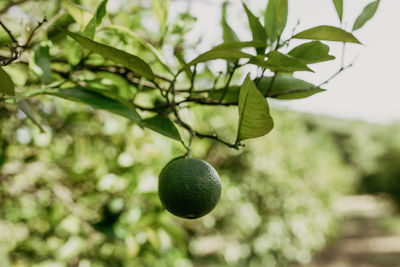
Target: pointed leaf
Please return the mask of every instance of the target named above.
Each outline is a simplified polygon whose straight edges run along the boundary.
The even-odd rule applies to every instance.
[[[322,40],[330,41],[347,42],[362,44],[360,42],[354,35],[339,28],[331,26],[323,25],[324,26],[319,26],[306,30],[295,35],[293,38],[301,39]]]
[[[155,77],[149,65],[140,58],[136,56],[115,48],[101,43],[96,42],[85,37],[81,35],[65,30],[62,30],[69,36],[79,43],[84,47],[108,59],[112,60],[116,62],[144,77],[151,80]]]
[[[337,13],[340,20],[341,21],[342,21],[343,15],[343,0],[333,0],[334,5]]]
[[[89,38],[94,38],[96,28],[100,25],[103,18],[106,14],[106,8],[108,1],[109,0],[103,0],[99,5],[95,13],[92,18],[86,26],[84,30],[83,35]]]
[[[247,15],[250,28],[252,33],[253,39],[255,41],[261,41],[265,43],[266,45],[267,39],[266,30],[260,22],[258,18],[250,11],[244,2],[242,3]],[[257,49],[257,53],[259,54],[263,54],[265,50],[265,48],[263,49]]]
[[[272,51],[267,54],[269,60],[265,61],[264,56],[260,55],[252,58],[248,63],[257,65],[263,68],[267,68],[275,72],[277,71],[282,72],[308,71],[314,72],[304,62],[292,56],[283,54],[277,51]]]
[[[269,112],[269,107],[267,102],[263,95],[259,91],[251,80],[249,76],[247,76],[240,90],[238,107],[239,113],[239,120],[237,137],[236,142],[237,143],[243,140],[253,138],[259,137],[264,135],[271,131],[273,127],[273,120]]]
[[[89,22],[92,18],[92,14],[86,10],[82,7],[74,3],[70,0],[63,0],[64,5],[68,12],[81,27],[85,27]]]
[[[168,137],[178,141],[181,141],[181,137],[176,127],[173,123],[169,118],[158,115],[154,116],[154,117],[142,120],[140,123],[141,126],[148,128],[161,134]]]
[[[301,60],[302,61],[307,64],[315,63],[335,59],[335,57],[331,55],[329,55],[329,46],[324,44],[319,41],[313,41],[311,42],[305,43],[298,46],[292,49],[288,54],[289,55],[296,58]]]
[[[200,55],[196,58],[190,62],[185,65],[183,69],[184,69],[202,62],[204,62],[217,59],[233,59],[248,58],[252,57],[252,55],[239,51],[241,50],[231,49],[212,49]]]
[[[374,15],[375,14],[380,2],[381,1],[377,0],[370,3],[364,8],[362,12],[357,18],[353,26],[353,28],[352,30],[354,31],[361,28],[365,23],[371,19]]]
[[[273,42],[281,35],[286,25],[287,18],[288,12],[288,0],[269,0],[266,8],[264,17],[265,23],[264,23],[267,35],[270,41]]]
[[[264,42],[259,40],[255,40],[251,41],[247,41],[241,42],[242,41],[232,42],[225,42],[221,44],[214,47],[213,49],[240,49],[249,47],[260,48],[264,48],[264,50],[267,46],[267,43]]]
[[[35,114],[32,109],[28,102],[24,99],[17,102],[16,103],[19,109],[22,110],[27,117],[28,118],[43,132],[45,132],[44,130],[36,118]]]
[[[75,88],[60,89],[53,92],[47,92],[46,94],[52,95],[73,101],[80,102],[91,106],[96,109],[101,109],[123,116],[132,120],[139,123],[141,119],[139,115],[133,107],[122,101],[119,101],[110,97],[100,93],[95,90],[79,87],[73,87]]]
[[[236,34],[229,25],[226,20],[226,9],[227,3],[226,1],[223,5],[222,10],[222,14],[221,23],[223,34],[223,41],[226,42],[230,42],[239,41],[239,39]]]
[[[43,83],[50,83],[56,80],[55,79],[55,78],[51,76],[50,57],[50,49],[48,45],[47,44],[43,44],[38,46],[34,49],[34,53],[32,53],[32,57],[30,61],[29,62],[29,66],[32,70],[40,79]]]
[[[139,35],[128,28],[124,26],[118,25],[112,25],[104,27],[110,29],[114,29],[126,34],[134,39],[143,46],[151,52],[153,53],[153,54],[159,62],[165,69],[171,73],[173,72],[170,69],[167,64],[167,61],[164,55],[156,48]]]
[[[268,97],[280,99],[298,99],[305,98],[314,94],[321,92],[326,90],[317,87],[312,84],[294,77],[291,74],[279,73],[275,78],[271,77],[262,77],[260,81],[258,81],[257,86],[261,93],[265,96],[270,89]],[[273,86],[270,85],[273,80]]]
[[[15,95],[15,87],[13,82],[11,79],[11,78],[8,73],[4,71],[2,67],[0,67],[0,93],[6,94],[7,95],[11,95],[11,96]]]
[[[165,27],[168,16],[169,5],[170,1],[168,0],[152,0],[152,7],[155,14],[160,24],[161,28],[163,28]]]

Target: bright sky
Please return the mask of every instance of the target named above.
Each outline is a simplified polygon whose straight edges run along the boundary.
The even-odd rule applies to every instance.
[[[349,63],[357,58],[354,66],[341,74],[324,87],[328,91],[303,100],[279,101],[284,105],[297,110],[353,119],[361,119],[378,123],[386,123],[400,120],[400,87],[397,77],[399,70],[400,55],[398,51],[400,42],[400,33],[398,27],[400,23],[400,0],[382,0],[375,17],[362,28],[354,33],[363,45],[349,45],[346,51],[345,63]],[[331,0],[305,0],[299,1],[289,0],[289,19],[286,34],[289,34],[299,18],[300,24],[296,32],[318,25],[328,25],[339,26],[339,21]],[[198,1],[192,1],[192,14],[199,18],[192,33],[193,37],[203,34],[203,43],[198,49],[202,52],[221,41],[221,33],[219,24],[221,0]],[[241,40],[250,40],[250,33],[242,26],[247,25],[247,19],[241,5],[240,0],[232,0],[228,12],[229,17],[228,21],[239,34]],[[334,61],[310,65],[317,73],[297,73],[296,76],[315,83],[321,82],[334,73],[340,66],[340,59]],[[366,4],[372,1],[358,0],[344,0],[344,25],[347,30],[351,29],[354,21]],[[265,7],[267,1],[255,0],[248,0],[247,3],[254,13],[260,14]],[[340,58],[341,53],[341,44],[330,42],[332,48],[331,53]],[[171,9],[182,7],[187,1],[174,1]]]

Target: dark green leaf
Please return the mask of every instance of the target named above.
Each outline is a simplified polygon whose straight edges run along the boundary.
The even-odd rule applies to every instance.
[[[370,3],[364,8],[362,12],[357,18],[353,26],[353,28],[352,30],[354,31],[361,28],[365,23],[371,19],[374,15],[375,14],[380,2],[381,1],[377,0]]]
[[[267,92],[270,90],[268,97],[282,99],[298,99],[305,98],[314,94],[321,92],[326,90],[317,87],[312,84],[294,77],[291,74],[279,73],[275,78],[271,77],[262,77],[260,81],[257,83],[257,87],[263,95],[267,95]],[[270,85],[273,80],[273,86]]]
[[[237,104],[239,96],[240,88],[240,86],[233,86],[229,88],[228,88],[222,101],[222,103],[235,103]],[[225,88],[220,89],[214,90],[208,92],[208,97],[216,101],[219,101],[223,94],[225,90]]]
[[[50,58],[49,47],[47,44],[43,44],[36,47],[29,63],[29,66],[33,71],[41,80],[42,82],[46,83],[50,83],[56,80],[55,79],[55,78],[51,76]]]
[[[249,58],[253,56],[236,49],[212,49],[202,54],[184,66],[184,68],[187,68],[191,66],[195,65],[199,63],[217,59],[232,59]]]
[[[222,14],[221,23],[223,34],[223,41],[226,42],[232,42],[239,41],[239,39],[236,34],[229,25],[226,20],[226,7],[228,3],[229,2],[225,2],[223,5],[222,10]]]
[[[335,57],[331,55],[329,55],[329,46],[328,46],[324,44],[319,41],[314,41],[306,43],[305,43],[294,48],[287,54],[300,60],[307,64],[315,63],[335,59]]]
[[[266,8],[264,17],[265,23],[264,23],[267,35],[270,41],[273,42],[281,35],[286,25],[287,18],[288,12],[288,0],[269,0]]]
[[[74,3],[70,0],[63,0],[64,5],[68,12],[81,27],[85,27],[89,22],[92,18],[92,14],[86,10],[82,7]]]
[[[301,39],[322,40],[330,41],[347,42],[356,43],[360,44],[359,40],[352,34],[341,29],[336,27],[324,25],[323,26],[319,26],[306,30],[295,35],[293,38]]]
[[[274,124],[271,116],[269,112],[269,107],[267,101],[254,84],[253,81],[251,81],[249,76],[247,76],[240,90],[238,107],[239,113],[238,133],[237,134],[236,143],[246,139],[254,138],[262,136],[266,134],[272,130]]]
[[[94,90],[80,87],[73,87],[75,88],[61,89],[57,90],[53,92],[47,92],[47,94],[57,96],[66,99],[86,104],[96,109],[101,109],[123,116],[132,120],[136,122],[140,122],[141,118],[134,108],[126,102],[118,100],[114,96],[113,98],[108,95],[105,95]]]
[[[141,126],[148,128],[161,134],[168,137],[178,141],[181,141],[181,137],[178,130],[170,119],[162,116],[156,115],[154,117],[142,120],[140,123]]]
[[[96,29],[98,25],[100,25],[103,18],[106,14],[106,8],[108,1],[109,0],[103,0],[99,5],[95,13],[92,18],[86,26],[84,30],[83,35],[91,39],[94,38],[95,32]]]
[[[272,51],[267,54],[269,60],[265,61],[264,56],[260,56],[252,57],[249,63],[257,65],[264,68],[267,68],[273,71],[285,72],[306,71],[312,71],[304,62],[298,59],[288,55],[283,54],[277,51]]]
[[[15,93],[15,87],[13,82],[11,79],[11,78],[8,73],[4,71],[2,67],[0,67],[0,93],[2,93],[8,95],[14,95]]]
[[[343,15],[343,0],[333,0],[334,5],[337,13],[339,17],[340,21],[342,21]]]
[[[147,41],[138,34],[128,28],[124,26],[118,25],[108,25],[110,26],[106,26],[106,28],[113,29],[120,31],[122,33],[126,34],[134,39],[143,46],[151,52],[153,53],[153,54],[159,62],[168,72],[172,73],[172,72],[168,66],[167,61],[165,57],[160,51]]]
[[[234,42],[229,42],[223,43],[219,45],[214,47],[213,49],[240,49],[249,47],[260,48],[264,48],[264,50],[267,46],[268,45],[264,42],[259,40],[253,40],[255,41],[250,41],[240,42],[242,41]]]
[[[44,130],[38,121],[35,115],[35,114],[27,101],[23,99],[17,102],[16,103],[19,109],[22,110],[27,117],[43,132],[44,132]]]
[[[250,28],[252,33],[253,39],[255,41],[261,41],[266,44],[267,40],[266,30],[260,22],[258,18],[250,11],[244,2],[243,5],[247,15]],[[259,54],[263,54],[265,50],[266,49],[257,49],[257,53]]]
[[[97,53],[106,58],[112,60],[137,73],[142,76],[151,80],[155,77],[149,65],[137,56],[130,54],[116,48],[96,42],[78,34],[64,30],[68,36],[69,36],[86,48],[96,53]]]

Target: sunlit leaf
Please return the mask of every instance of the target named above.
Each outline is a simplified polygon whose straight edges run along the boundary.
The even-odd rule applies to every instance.
[[[94,37],[97,26],[100,25],[103,18],[106,14],[106,8],[108,1],[109,0],[103,0],[99,5],[95,13],[92,18],[86,26],[83,33],[85,36],[92,39]]]
[[[181,141],[181,137],[176,127],[173,123],[169,118],[157,115],[156,116],[146,119],[142,120],[140,123],[141,126],[148,128],[163,135],[178,141]]]
[[[331,60],[335,59],[335,57],[331,55],[329,55],[329,46],[324,44],[319,41],[313,41],[311,42],[305,43],[298,46],[292,49],[288,54],[289,55],[298,59],[299,59],[307,64],[315,63],[325,61]]]
[[[353,28],[352,30],[354,31],[361,28],[364,24],[370,20],[374,15],[375,14],[380,2],[380,0],[377,0],[370,3],[364,8],[362,12],[357,18],[353,26]]]
[[[246,139],[254,138],[262,136],[266,134],[272,130],[274,124],[271,116],[269,112],[269,107],[267,101],[251,80],[249,76],[247,76],[240,90],[238,107],[239,113],[238,133],[237,134],[236,143]]]
[[[301,32],[292,37],[294,38],[301,39],[321,40],[332,41],[345,42],[356,43],[360,44],[360,42],[354,35],[339,28],[331,26],[324,25],[322,26],[318,26]]]
[[[299,99],[307,97],[326,90],[317,87],[312,84],[294,77],[290,74],[284,73],[280,73],[274,78],[265,76],[261,78],[261,80],[256,82],[259,90],[265,97],[268,93],[268,97],[280,99]],[[273,82],[272,87],[271,84],[272,80]]]
[[[150,80],[154,78],[154,75],[149,65],[137,56],[128,53],[110,46],[100,43],[96,42],[78,34],[64,30],[68,36],[69,36],[86,48],[96,53],[97,53],[106,58],[112,60],[116,62],[144,77],[150,79]]]
[[[4,71],[2,67],[0,67],[0,93],[2,93],[8,95],[14,95],[15,93],[15,87],[13,82],[11,79],[11,78],[8,73]]]
[[[93,17],[91,13],[86,10],[82,7],[74,3],[70,0],[63,0],[64,5],[68,12],[81,27],[85,27]]]
[[[267,40],[266,30],[260,22],[258,18],[254,15],[244,2],[243,1],[243,6],[245,10],[247,15],[250,28],[252,33],[253,39],[255,41],[260,41],[266,44]],[[265,49],[259,48],[257,49],[256,49],[258,54],[263,54],[265,50]]]
[[[337,13],[340,20],[341,21],[342,21],[343,15],[343,0],[333,0],[334,5]]]
[[[123,116],[132,120],[136,122],[140,122],[141,118],[134,108],[126,103],[122,102],[110,97],[100,93],[95,90],[91,90],[86,88],[78,87],[74,87],[72,88],[62,89],[56,90],[53,92],[47,92],[46,94],[57,96],[66,99],[86,104],[96,109],[101,109]]]
[[[288,0],[269,0],[266,8],[264,17],[265,23],[264,23],[267,35],[270,41],[273,42],[281,35],[286,25],[287,18],[288,12]]]

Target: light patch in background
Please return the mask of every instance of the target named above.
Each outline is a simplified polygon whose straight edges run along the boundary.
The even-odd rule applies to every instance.
[[[400,120],[400,89],[397,80],[398,67],[396,63],[400,61],[400,54],[396,52],[400,42],[400,35],[396,32],[396,28],[400,23],[398,12],[400,8],[400,1],[381,1],[375,17],[354,34],[364,45],[347,45],[344,64],[348,64],[356,58],[355,65],[343,72],[324,87],[327,91],[302,100],[286,101],[273,101],[274,104],[301,111],[328,115],[350,119],[360,119],[376,123],[389,123]],[[301,24],[297,27],[296,33],[305,29],[320,25],[326,25],[341,26],[331,0],[310,0],[296,1],[290,0],[289,5],[289,15],[287,27],[284,34],[287,38],[299,19]],[[196,47],[196,52],[203,52],[222,41],[220,22],[222,0],[216,1],[208,0],[204,1],[191,1],[191,14],[199,19],[187,38],[194,41],[201,37],[201,43]],[[317,84],[331,76],[341,65],[341,43],[327,42],[331,47],[331,53],[338,58],[334,61],[310,65],[317,73],[310,73],[298,72],[295,76]],[[228,22],[238,34],[241,40],[250,40],[251,35],[247,27],[247,20],[240,0],[231,0],[229,5],[228,12]],[[344,0],[343,28],[350,31],[355,20],[365,6],[372,1],[356,0]],[[261,15],[268,1],[245,1],[255,14]],[[176,7],[187,1],[172,1],[171,11]],[[305,41],[297,41],[293,44],[299,44]]]

